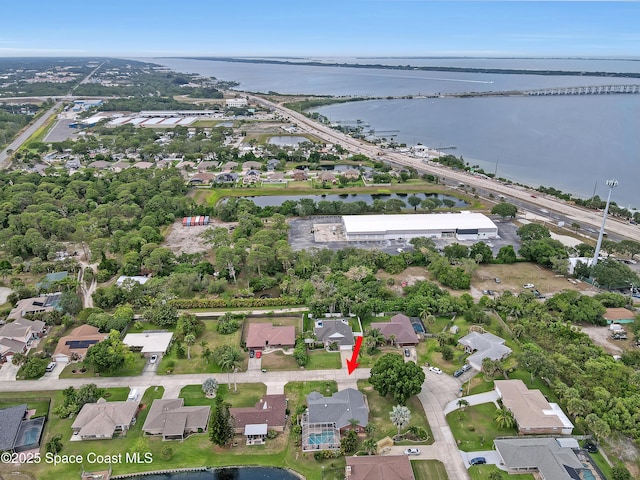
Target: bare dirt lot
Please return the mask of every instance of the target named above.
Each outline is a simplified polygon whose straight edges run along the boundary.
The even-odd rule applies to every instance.
[[[562,276],[557,276],[549,270],[530,263],[516,263],[511,265],[481,265],[474,274],[472,281],[472,286],[480,290],[493,290],[499,294],[507,290],[517,293],[525,290],[522,285],[529,284],[534,284],[534,288],[538,290],[542,295],[549,296],[564,290],[576,290],[588,294],[597,293],[590,285],[576,280],[572,283]],[[500,283],[495,282],[495,278],[500,278]]]
[[[386,282],[388,278],[394,278],[394,285],[388,288],[401,295],[403,286],[412,286],[418,281],[429,280],[429,273],[425,267],[409,267],[400,273],[392,276],[383,270],[379,270],[376,274],[376,278]]]
[[[199,226],[183,227],[181,220],[175,221],[164,234],[165,238],[163,245],[170,249],[177,255],[184,253],[190,253],[209,252],[210,248],[205,242],[202,235],[208,228],[215,228],[220,226],[225,227],[235,226],[237,223],[228,223],[222,222],[217,219],[212,217],[211,222],[208,226]]]

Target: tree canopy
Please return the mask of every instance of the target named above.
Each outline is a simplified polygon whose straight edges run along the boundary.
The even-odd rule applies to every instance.
[[[378,359],[371,370],[371,376],[369,380],[377,392],[382,396],[391,395],[399,404],[404,405],[410,396],[420,393],[425,377],[424,371],[413,362],[405,362],[402,356],[391,353],[387,353]]]

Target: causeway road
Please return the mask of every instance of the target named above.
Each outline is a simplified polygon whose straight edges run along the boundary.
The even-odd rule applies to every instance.
[[[447,167],[380,147],[351,137],[307,117],[284,106],[255,95],[249,95],[251,100],[272,109],[280,114],[286,120],[295,122],[301,131],[313,135],[330,143],[338,143],[343,147],[355,154],[360,153],[372,158],[377,158],[395,165],[415,168],[419,172],[432,174],[451,182],[463,184],[493,192],[497,196],[502,195],[514,198],[540,208],[544,208],[565,216],[582,226],[589,225],[599,230],[602,220],[602,213],[573,205],[554,197],[542,194],[534,190],[511,184],[506,184],[494,179],[477,177],[467,172],[453,170]],[[640,236],[640,227],[609,217],[607,221],[606,230],[622,237],[635,240]],[[437,156],[441,154],[434,150],[430,154]]]

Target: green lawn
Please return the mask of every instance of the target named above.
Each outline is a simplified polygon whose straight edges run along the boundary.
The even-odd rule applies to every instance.
[[[490,449],[495,438],[501,436],[516,436],[517,432],[515,428],[505,429],[498,427],[494,420],[496,413],[496,406],[492,403],[485,403],[487,404],[476,405],[468,407],[463,411],[457,410],[447,415],[447,421],[458,444],[460,449],[464,451],[472,451]]]
[[[263,354],[261,364],[263,368],[269,371],[273,370],[280,371],[295,370],[300,368],[293,355],[286,355],[281,351],[275,351],[267,354]]]
[[[534,474],[509,474],[499,469],[494,465],[479,465],[470,467],[468,471],[470,475],[472,480],[489,480],[489,477],[492,472],[498,472],[502,473],[504,480],[535,480]]]
[[[175,352],[175,347],[172,347],[168,353],[164,355],[157,369],[157,374],[163,374],[171,370],[170,365],[174,364],[171,373],[178,374],[203,373],[221,373],[222,371],[212,355],[209,360],[209,364],[202,356],[202,348],[200,344],[204,341],[208,344],[208,348],[213,351],[217,347],[223,345],[230,345],[239,347],[241,342],[242,327],[232,334],[225,335],[219,334],[216,329],[219,320],[204,320],[205,330],[201,336],[197,338],[196,342],[191,348],[191,359],[178,359]],[[240,368],[240,371],[245,371],[248,364],[248,355],[243,352],[243,363]]]
[[[104,373],[97,374],[92,366],[87,365],[83,362],[71,363],[65,367],[58,377],[62,379],[75,378],[85,378],[89,379],[97,376],[106,377],[127,377],[140,375],[147,360],[139,354],[133,353],[132,362],[126,365],[121,369],[115,372]],[[87,371],[84,373],[79,373],[83,367]],[[78,373],[74,373],[73,374],[74,369]]]
[[[266,393],[266,385],[262,383],[250,383],[246,384],[239,384],[237,392],[234,392],[233,383],[230,390],[226,384],[219,385],[217,394],[234,407],[253,407]],[[212,406],[216,404],[216,399],[207,398],[202,390],[201,385],[188,385],[182,388],[179,396],[185,399],[185,406],[196,406],[207,405]]]
[[[449,480],[443,463],[437,460],[419,460],[417,461],[413,460],[411,464],[414,474],[416,480]]]
[[[29,398],[27,397],[23,399],[17,397],[13,399],[9,398],[5,399],[0,399],[0,410],[25,403],[27,403],[27,409],[30,410],[34,409],[35,411],[34,417],[46,416],[49,411],[50,400],[44,397]],[[20,394],[14,394],[14,398],[17,395],[22,395]]]
[[[324,350],[315,350],[310,352],[309,353],[309,361],[305,368],[309,370],[318,369],[337,369],[341,368],[340,352],[328,352]]]
[[[369,422],[376,425],[374,437],[378,440],[387,436],[392,437],[397,434],[397,429],[391,422],[389,415],[392,409],[397,403],[390,396],[386,397],[381,397],[373,388],[367,380],[358,380],[358,388],[366,395],[370,411],[369,416]],[[416,395],[408,399],[406,406],[411,410],[411,417],[409,425],[423,428],[429,433],[429,439],[421,443],[429,444],[433,443],[433,436],[425,414],[421,404]]]

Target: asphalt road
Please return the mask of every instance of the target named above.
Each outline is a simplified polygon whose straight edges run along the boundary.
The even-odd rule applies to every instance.
[[[296,123],[300,130],[318,137],[330,143],[337,143],[354,153],[362,153],[372,158],[378,158],[394,165],[412,167],[422,173],[429,173],[445,179],[446,184],[465,184],[487,194],[491,193],[495,196],[504,195],[509,202],[517,202],[521,210],[534,212],[544,208],[561,220],[568,224],[575,222],[584,227],[599,230],[602,220],[602,213],[575,206],[554,197],[548,196],[527,188],[511,184],[504,184],[497,180],[479,177],[467,172],[453,170],[447,167],[392,151],[386,150],[351,137],[312,120],[301,114],[263,98],[250,95],[251,100],[272,109],[289,121]],[[610,238],[615,240],[625,238],[636,240],[640,234],[640,228],[610,217],[606,228]]]
[[[8,150],[17,151],[41,126],[45,124],[49,117],[55,113],[62,105],[62,101],[59,101],[50,109],[42,115],[34,122],[21,132],[0,154],[0,169],[8,168],[10,164]]]

